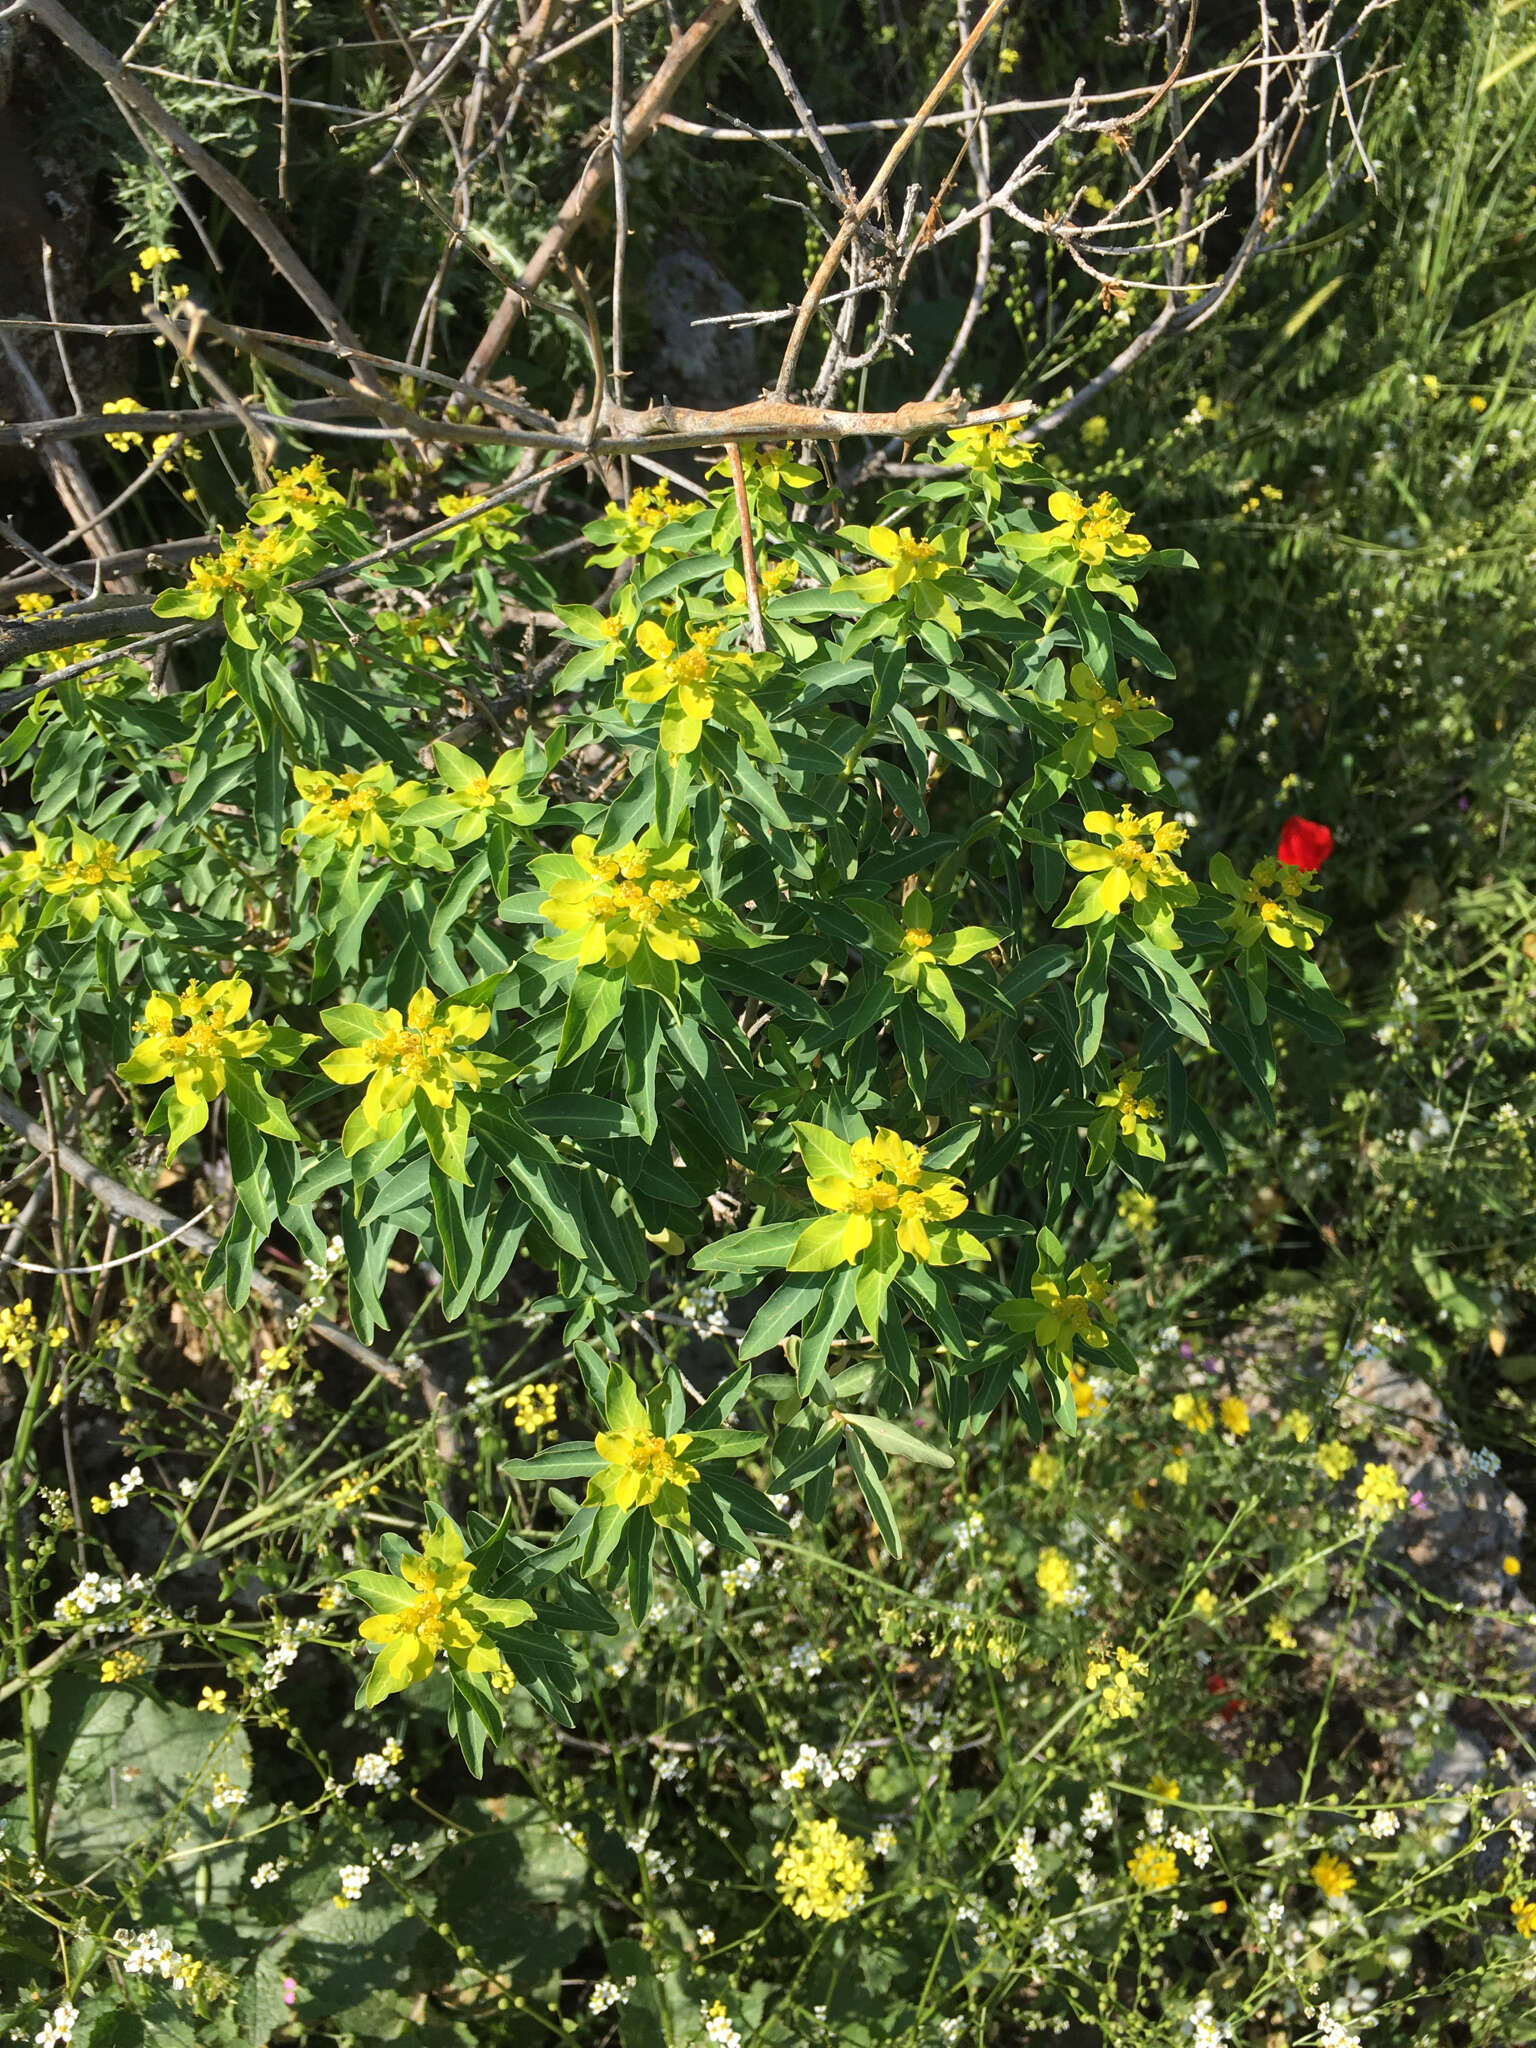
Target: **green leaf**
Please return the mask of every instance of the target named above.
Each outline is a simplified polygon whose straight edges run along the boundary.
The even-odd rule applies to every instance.
[[[857,1429],[888,1455],[908,1458],[914,1462],[946,1469],[953,1467],[954,1460],[950,1453],[927,1441],[913,1431],[884,1417],[839,1408],[837,1412],[841,1420]]]

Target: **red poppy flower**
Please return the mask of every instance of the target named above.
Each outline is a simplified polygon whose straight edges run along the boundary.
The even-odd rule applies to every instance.
[[[1230,1698],[1223,1699],[1218,1711],[1223,1722],[1230,1722],[1237,1714],[1246,1710],[1247,1702],[1234,1694],[1231,1681],[1213,1671],[1206,1677],[1206,1690],[1208,1694],[1218,1695],[1233,1694]]]
[[[1294,814],[1285,820],[1281,830],[1277,855],[1279,862],[1311,872],[1318,870],[1333,852],[1334,835],[1328,826]]]

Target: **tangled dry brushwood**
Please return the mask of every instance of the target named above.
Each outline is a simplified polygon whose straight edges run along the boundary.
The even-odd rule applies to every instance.
[[[1371,175],[1358,120],[1374,85],[1364,25],[1393,0],[1279,9],[1258,0],[1240,37],[1222,20],[1223,61],[1202,66],[1198,0],[1123,1],[1118,47],[1141,53],[1145,85],[1041,99],[987,97],[983,60],[1008,1],[955,0],[953,53],[916,109],[841,123],[820,122],[758,0],[712,0],[676,31],[653,73],[632,91],[627,26],[646,0],[581,25],[575,0],[481,0],[466,14],[399,33],[409,77],[384,109],[329,110],[384,131],[374,171],[410,172],[410,141],[429,118],[450,141],[456,172],[450,192],[417,191],[440,231],[441,255],[418,311],[407,361],[372,352],[259,198],[164,108],[146,81],[156,67],[112,53],[56,0],[14,0],[0,17],[28,16],[102,83],[135,136],[171,153],[227,209],[313,316],[319,335],[279,335],[220,317],[191,299],[106,328],[48,318],[0,320],[0,340],[30,416],[0,425],[0,445],[34,448],[69,517],[68,533],[41,546],[6,527],[22,565],[0,581],[0,601],[28,590],[68,590],[75,600],[46,619],[0,628],[0,665],[85,642],[101,631],[104,592],[118,633],[147,627],[147,607],[132,603],[144,569],[185,560],[201,543],[176,536],[158,548],[123,550],[111,519],[186,439],[229,431],[244,437],[258,482],[279,446],[392,442],[424,469],[447,447],[498,443],[524,452],[503,493],[521,496],[560,466],[586,465],[609,490],[628,460],[765,438],[852,444],[847,478],[867,477],[943,426],[1037,414],[1043,432],[1078,414],[1152,349],[1203,325],[1229,300],[1256,259],[1284,239],[1284,194],[1301,150],[1321,135],[1337,177]],[[718,325],[788,331],[775,379],[759,401],[721,411],[625,404],[624,299],[630,160],[662,128],[690,138],[699,150],[759,150],[765,184],[786,174],[824,250],[797,303],[721,315]],[[474,214],[479,169],[514,133],[534,80],[561,56],[602,36],[611,50],[610,115],[522,274],[509,276]],[[1026,391],[980,405],[962,390],[968,350],[998,282],[1047,250],[1069,264],[1097,299],[1107,334],[1083,383],[1042,410]],[[144,476],[104,506],[78,450],[122,423],[87,406],[50,418],[20,345],[47,340],[66,365],[73,332],[156,335],[176,352],[189,406],[137,415],[143,433],[175,437]],[[911,345],[902,327],[924,259],[951,244],[973,249],[970,289],[942,359],[919,397],[893,412],[839,406],[870,366]],[[683,119],[671,103],[710,42],[729,31],[770,70],[794,119],[781,129]],[[579,338],[588,373],[562,418],[533,406],[493,375],[515,324],[555,320]],[[439,369],[443,282],[457,260],[482,264],[503,286],[501,301],[460,371]],[[614,227],[607,279],[591,280],[572,262],[572,245],[603,204]],[[1088,149],[1104,140],[1128,171],[1124,192],[1110,200],[1089,179]],[[943,176],[901,181],[924,134],[956,138]],[[844,159],[885,134],[891,141],[873,174],[857,185]],[[292,101],[285,60],[280,105],[279,183],[285,193]],[[258,364],[265,402],[236,393]],[[417,547],[452,527],[448,520],[399,542]],[[1066,161],[1079,164],[1065,204],[1059,203]],[[186,633],[150,634],[148,648]],[[188,188],[177,203],[196,222]]]

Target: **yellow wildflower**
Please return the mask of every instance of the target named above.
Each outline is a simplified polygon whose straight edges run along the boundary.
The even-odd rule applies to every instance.
[[[652,486],[635,489],[624,508],[611,501],[600,518],[583,529],[587,539],[603,545],[604,551],[591,557],[594,565],[612,567],[631,557],[643,558],[652,551],[662,555],[678,551],[659,542],[659,534],[666,525],[684,516],[684,509],[671,498],[669,485],[664,478]]]
[[[1536,1942],[1536,1899],[1528,1899],[1523,1895],[1518,1895],[1510,1900],[1512,1918],[1517,1932],[1527,1940]]]
[[[1213,1416],[1209,1401],[1202,1395],[1183,1392],[1175,1396],[1171,1406],[1171,1416],[1175,1422],[1191,1428],[1198,1434],[1207,1434],[1213,1429]]]
[[[250,1063],[271,1048],[275,1027],[263,1022],[243,1024],[253,995],[250,984],[238,976],[206,985],[191,980],[177,996],[158,991],[150,995],[139,1030],[143,1040],[116,1071],[128,1083],[145,1084],[171,1079],[173,1085],[165,1116],[170,1153],[207,1126],[211,1103],[229,1090],[231,1069],[237,1070],[236,1107],[252,1122],[279,1135],[297,1135]],[[280,1044],[285,1051],[293,1040],[302,1045],[297,1034],[283,1034]]]
[[[1518,1577],[1522,1569],[1521,1561],[1518,1557],[1508,1553],[1502,1560],[1501,1567],[1503,1574],[1510,1578]]]
[[[474,1589],[473,1572],[458,1529],[445,1517],[423,1543],[421,1553],[404,1551],[393,1575],[366,1571],[351,1573],[342,1583],[376,1609],[359,1627],[361,1639],[380,1650],[368,1674],[364,1699],[369,1706],[428,1677],[440,1653],[467,1673],[496,1674],[507,1672],[503,1653],[490,1631],[514,1628],[532,1618],[533,1610],[525,1601],[492,1599]]]
[[[1135,1237],[1144,1239],[1155,1230],[1158,1204],[1154,1195],[1136,1190],[1127,1190],[1120,1195],[1117,1202],[1117,1215]]]
[[[800,1821],[791,1840],[777,1844],[774,1853],[779,1861],[774,1880],[784,1904],[799,1918],[837,1922],[848,1918],[866,1901],[868,1882],[867,1863],[860,1843],[842,1832],[834,1818]]]
[[[958,428],[947,432],[944,458],[981,475],[995,475],[998,470],[1014,470],[1034,463],[1040,444],[1029,438],[1025,420],[1017,418],[1009,420]]]
[[[1233,1436],[1239,1438],[1244,1437],[1249,1433],[1251,1425],[1247,1405],[1237,1396],[1228,1396],[1221,1401],[1219,1407],[1219,1418],[1223,1429]]]
[[[1193,1597],[1191,1604],[1192,1610],[1208,1622],[1217,1612],[1218,1602],[1214,1592],[1209,1588],[1201,1588]]]
[[[1299,898],[1321,886],[1319,874],[1266,855],[1255,862],[1248,876],[1242,878],[1224,852],[1212,858],[1210,874],[1213,886],[1231,900],[1233,907],[1218,920],[1242,948],[1260,946],[1265,939],[1286,950],[1310,951],[1316,936],[1326,928],[1324,918],[1299,906]]]
[[[1186,1458],[1179,1456],[1168,1461],[1162,1469],[1162,1476],[1175,1486],[1183,1487],[1188,1484],[1190,1476],[1190,1465]]]
[[[1282,1416],[1277,1425],[1277,1434],[1291,1436],[1298,1445],[1305,1443],[1311,1433],[1313,1425],[1311,1419],[1305,1412],[1298,1409],[1291,1409]]]
[[[1318,1465],[1332,1482],[1339,1482],[1354,1464],[1354,1455],[1347,1445],[1338,1440],[1329,1440],[1319,1446],[1316,1455]]]
[[[141,1654],[130,1648],[123,1648],[104,1658],[101,1668],[101,1679],[106,1684],[127,1682],[143,1674],[146,1668],[146,1661]]]
[[[536,950],[554,959],[575,959],[579,968],[621,970],[638,983],[676,993],[678,963],[695,964],[699,958],[700,918],[683,904],[702,885],[700,876],[689,869],[693,848],[684,840],[665,842],[650,833],[599,854],[594,836],[578,834],[566,855],[541,856],[531,865],[548,892],[539,913],[557,928],[558,935],[539,941]]]
[[[487,1006],[448,1002],[440,1007],[438,997],[424,985],[411,997],[404,1017],[394,1007],[381,1012],[354,1004],[323,1012],[322,1023],[341,1046],[319,1063],[324,1074],[345,1087],[367,1083],[363,1099],[350,1113],[342,1134],[342,1150],[348,1158],[363,1147],[395,1136],[409,1115],[419,1115],[440,1167],[463,1179],[462,1154],[467,1113],[456,1092],[462,1087],[474,1091],[495,1065],[468,1049],[484,1037],[492,1017]]]
[[[124,397],[104,402],[100,410],[107,415],[123,415],[143,412],[148,409],[134,398]],[[143,435],[134,431],[124,431],[115,433],[108,432],[104,437],[108,446],[123,453],[135,445],[142,445]]]
[[[1355,1874],[1348,1862],[1330,1852],[1325,1852],[1313,1862],[1310,1871],[1311,1879],[1330,1903],[1340,1900],[1357,1882]]]
[[[1149,1783],[1149,1791],[1152,1796],[1160,1801],[1169,1802],[1177,1800],[1180,1793],[1180,1782],[1154,1772]]]
[[[1367,1520],[1384,1522],[1407,1505],[1407,1493],[1394,1469],[1389,1464],[1368,1462],[1356,1491],[1359,1514]]]
[[[621,693],[632,703],[647,705],[664,702],[658,738],[665,752],[675,756],[694,752],[700,746],[705,722],[715,717],[756,743],[758,752],[768,753],[766,727],[746,693],[755,675],[752,655],[740,651],[716,652],[721,627],[688,627],[689,646],[683,647],[655,620],[643,620],[636,629],[635,641],[650,663],[624,677]]]
[[[1082,1603],[1082,1593],[1075,1565],[1065,1554],[1055,1547],[1047,1546],[1040,1551],[1035,1574],[1035,1583],[1050,1605],[1078,1608]]]
[[[1105,1405],[1073,1362],[1078,1345],[1096,1351],[1106,1348],[1115,1319],[1107,1305],[1108,1292],[1105,1274],[1092,1262],[1082,1263],[1063,1279],[1041,1272],[1031,1281],[1031,1297],[1006,1300],[996,1311],[999,1321],[1031,1339],[1046,1356],[1072,1374],[1075,1405],[1080,1416],[1099,1412]]]
[[[330,483],[328,471],[321,457],[315,456],[305,463],[274,475],[270,486],[251,500],[248,510],[250,524],[268,526],[289,522],[304,532],[312,532],[328,514],[345,506],[345,497]]]
[[[197,1711],[223,1714],[226,1708],[227,1690],[212,1687],[206,1684],[202,1687],[197,1704]]]
[[[931,538],[920,538],[908,527],[895,529],[878,523],[870,528],[845,528],[845,533],[861,543],[881,566],[839,578],[831,587],[836,592],[848,591],[870,605],[888,602],[904,594],[916,621],[933,619],[946,631],[958,636],[961,621],[946,591],[965,587],[963,570],[969,539],[964,527],[945,528]]]
[[[1480,414],[1486,411],[1488,403],[1486,398],[1477,394],[1468,397],[1468,406],[1474,413]]]
[[[805,1226],[787,1261],[791,1271],[814,1271],[857,1262],[871,1247],[882,1262],[900,1252],[924,1263],[948,1264],[963,1258],[986,1257],[985,1248],[969,1234],[947,1227],[968,1208],[965,1192],[955,1176],[923,1169],[926,1148],[910,1143],[886,1127],[850,1143],[821,1127],[804,1123],[794,1126],[808,1172],[806,1187],[815,1204],[832,1213]]]
[[[505,1404],[513,1410],[514,1426],[522,1433],[533,1437],[554,1424],[557,1412],[557,1387],[551,1383],[534,1383],[517,1389]]]
[[[423,799],[423,786],[415,781],[398,782],[392,769],[383,763],[364,770],[332,771],[302,768],[292,770],[295,787],[308,806],[295,830],[297,836],[345,849],[361,846],[375,852],[387,852],[393,841],[393,831],[405,812]]]
[[[653,1431],[648,1420],[598,1434],[594,1443],[599,1457],[613,1469],[611,1475],[601,1475],[591,1483],[594,1488],[603,1482],[600,1498],[626,1510],[638,1507],[657,1507],[664,1512],[686,1513],[685,1491],[699,1478],[698,1469],[683,1457],[693,1439],[687,1431],[664,1436]]]
[[[1029,1467],[1029,1481],[1047,1493],[1055,1486],[1061,1474],[1062,1466],[1061,1459],[1048,1450],[1041,1449],[1033,1454]]]
[[[1146,1891],[1166,1889],[1178,1881],[1179,1869],[1176,1856],[1172,1850],[1153,1840],[1140,1843],[1133,1852],[1127,1865],[1127,1873],[1135,1885]]]
[[[1270,1619],[1267,1625],[1267,1635],[1269,1640],[1279,1648],[1286,1651],[1294,1651],[1298,1648],[1297,1638],[1288,1623],[1279,1615]]]
[[[1104,565],[1107,559],[1133,560],[1149,552],[1151,544],[1147,537],[1129,531],[1132,515],[1109,492],[1102,493],[1089,505],[1075,493],[1064,489],[1052,493],[1046,502],[1049,515],[1059,523],[1040,538],[1072,551],[1081,563],[1093,570]]]
[[[180,259],[180,251],[172,245],[152,245],[142,247],[138,254],[137,261],[139,269],[146,272],[164,267]]]
[[[1065,841],[1064,850],[1068,863],[1082,875],[1067,904],[1054,921],[1058,929],[1086,925],[1116,915],[1129,902],[1134,922],[1148,941],[1168,951],[1179,947],[1172,922],[1174,908],[1197,900],[1198,892],[1172,857],[1187,836],[1187,828],[1158,810],[1140,816],[1127,804],[1116,815],[1098,808],[1084,814],[1083,827],[1103,844],[1081,839]]]
[[[1147,1675],[1147,1664],[1122,1647],[1115,1650],[1113,1661],[1100,1657],[1089,1661],[1085,1674],[1085,1687],[1092,1694],[1104,1687],[1098,1703],[1102,1714],[1108,1720],[1132,1718],[1145,1701],[1145,1694],[1133,1684],[1134,1678]]]

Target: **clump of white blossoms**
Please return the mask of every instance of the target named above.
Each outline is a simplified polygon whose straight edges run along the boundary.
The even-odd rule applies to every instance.
[[[344,1910],[359,1902],[371,1878],[371,1870],[367,1865],[350,1864],[341,1866],[338,1875],[340,1890],[333,1896],[333,1904]]]
[[[403,1759],[403,1747],[394,1737],[384,1742],[380,1751],[365,1754],[358,1758],[354,1771],[355,1783],[369,1789],[393,1789],[399,1785],[400,1779],[396,1767]]]
[[[78,2008],[66,2001],[55,2007],[50,2018],[36,2034],[34,2040],[38,2048],[69,2048],[74,2028],[79,2018]]]
[[[178,1950],[155,1929],[137,1933],[129,1929],[116,1929],[113,1938],[124,1947],[123,1966],[128,1975],[157,1976],[177,1990],[190,1988],[203,1968],[201,1962]]]
[[[125,1579],[88,1570],[73,1589],[55,1604],[54,1618],[76,1627],[83,1626],[87,1634],[92,1636],[119,1631],[128,1627],[128,1619],[120,1611],[127,1601],[149,1590],[141,1575],[133,1574]]]
[[[625,2004],[636,1983],[635,1976],[628,1976],[620,1983],[606,1976],[595,1984],[588,2000],[588,2011],[594,2014],[600,2014],[614,2007]]]

